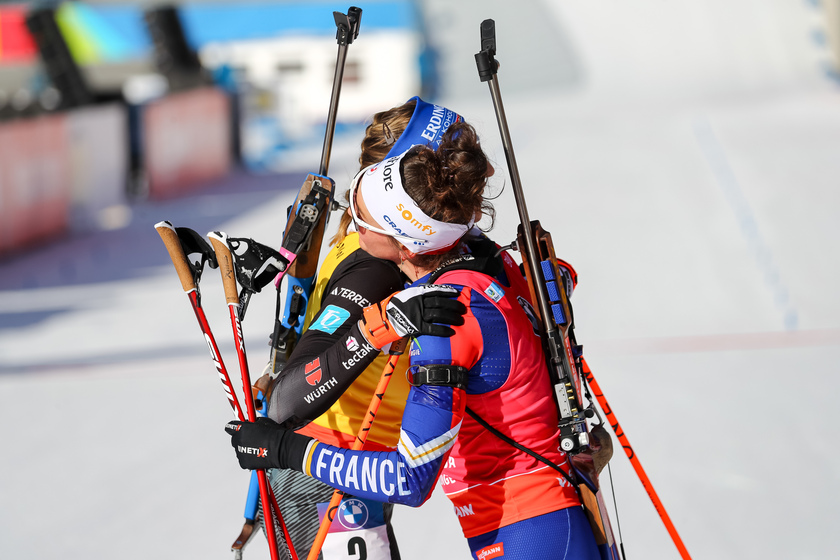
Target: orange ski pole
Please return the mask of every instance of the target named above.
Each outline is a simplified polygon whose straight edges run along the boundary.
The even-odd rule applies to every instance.
[[[368,435],[400,356],[403,352],[408,340],[404,338],[392,344],[389,352],[390,358],[383,371],[368,408],[367,412],[351,449],[355,451],[362,450]],[[342,491],[335,489],[330,502],[306,560],[317,560],[322,547],[333,521],[343,495]]]
[[[663,522],[669,534],[677,548],[683,560],[692,560],[683,542],[657,494],[615,416],[611,408],[585,360],[581,359],[583,373],[592,393],[597,400],[624,451]]]

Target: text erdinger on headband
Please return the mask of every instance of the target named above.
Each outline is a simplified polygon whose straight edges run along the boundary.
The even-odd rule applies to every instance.
[[[402,154],[415,144],[426,145],[435,150],[439,147],[444,133],[450,125],[463,120],[461,116],[453,111],[444,107],[428,103],[416,96],[411,99],[416,101],[416,105],[409,123],[386,156],[388,158]]]

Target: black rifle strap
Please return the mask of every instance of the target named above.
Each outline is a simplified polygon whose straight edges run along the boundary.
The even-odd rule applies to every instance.
[[[565,480],[571,484],[577,490],[579,485],[572,479],[568,473],[548,459],[512,439],[492,426],[468,407],[466,407],[466,413],[488,431],[506,443],[547,465],[561,474]]]
[[[473,270],[494,278],[505,269],[501,257],[497,254],[498,248],[494,242],[483,236],[467,239],[467,245],[471,252],[459,255],[442,263],[432,274],[427,282],[431,284],[444,273],[453,270]]]

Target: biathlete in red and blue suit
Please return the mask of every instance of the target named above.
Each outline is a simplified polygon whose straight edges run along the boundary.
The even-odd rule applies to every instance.
[[[357,452],[313,442],[309,447],[303,468],[306,474],[361,498],[418,506],[428,499],[439,477],[446,496],[451,500],[474,555],[477,559],[500,558],[598,558],[594,539],[574,488],[554,470],[502,441],[465,414],[466,407],[511,438],[567,469],[565,454],[559,450],[559,431],[540,340],[528,315],[528,292],[518,268],[505,252],[503,269],[495,278],[474,270],[453,270],[437,276],[436,283],[451,285],[461,291],[459,298],[468,308],[464,326],[455,326],[452,338],[420,336],[410,346],[410,374],[431,366],[450,365],[466,369],[465,387],[422,385],[411,387],[403,417],[398,450],[389,453]]]

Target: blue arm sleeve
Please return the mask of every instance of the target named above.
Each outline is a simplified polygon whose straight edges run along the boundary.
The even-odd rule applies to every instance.
[[[398,450],[390,452],[354,451],[317,442],[313,448],[305,466],[307,474],[325,483],[355,496],[385,502],[417,506],[425,502],[431,494],[446,459],[457,438],[464,412],[463,390],[449,387],[424,386],[411,388],[404,414]]]

